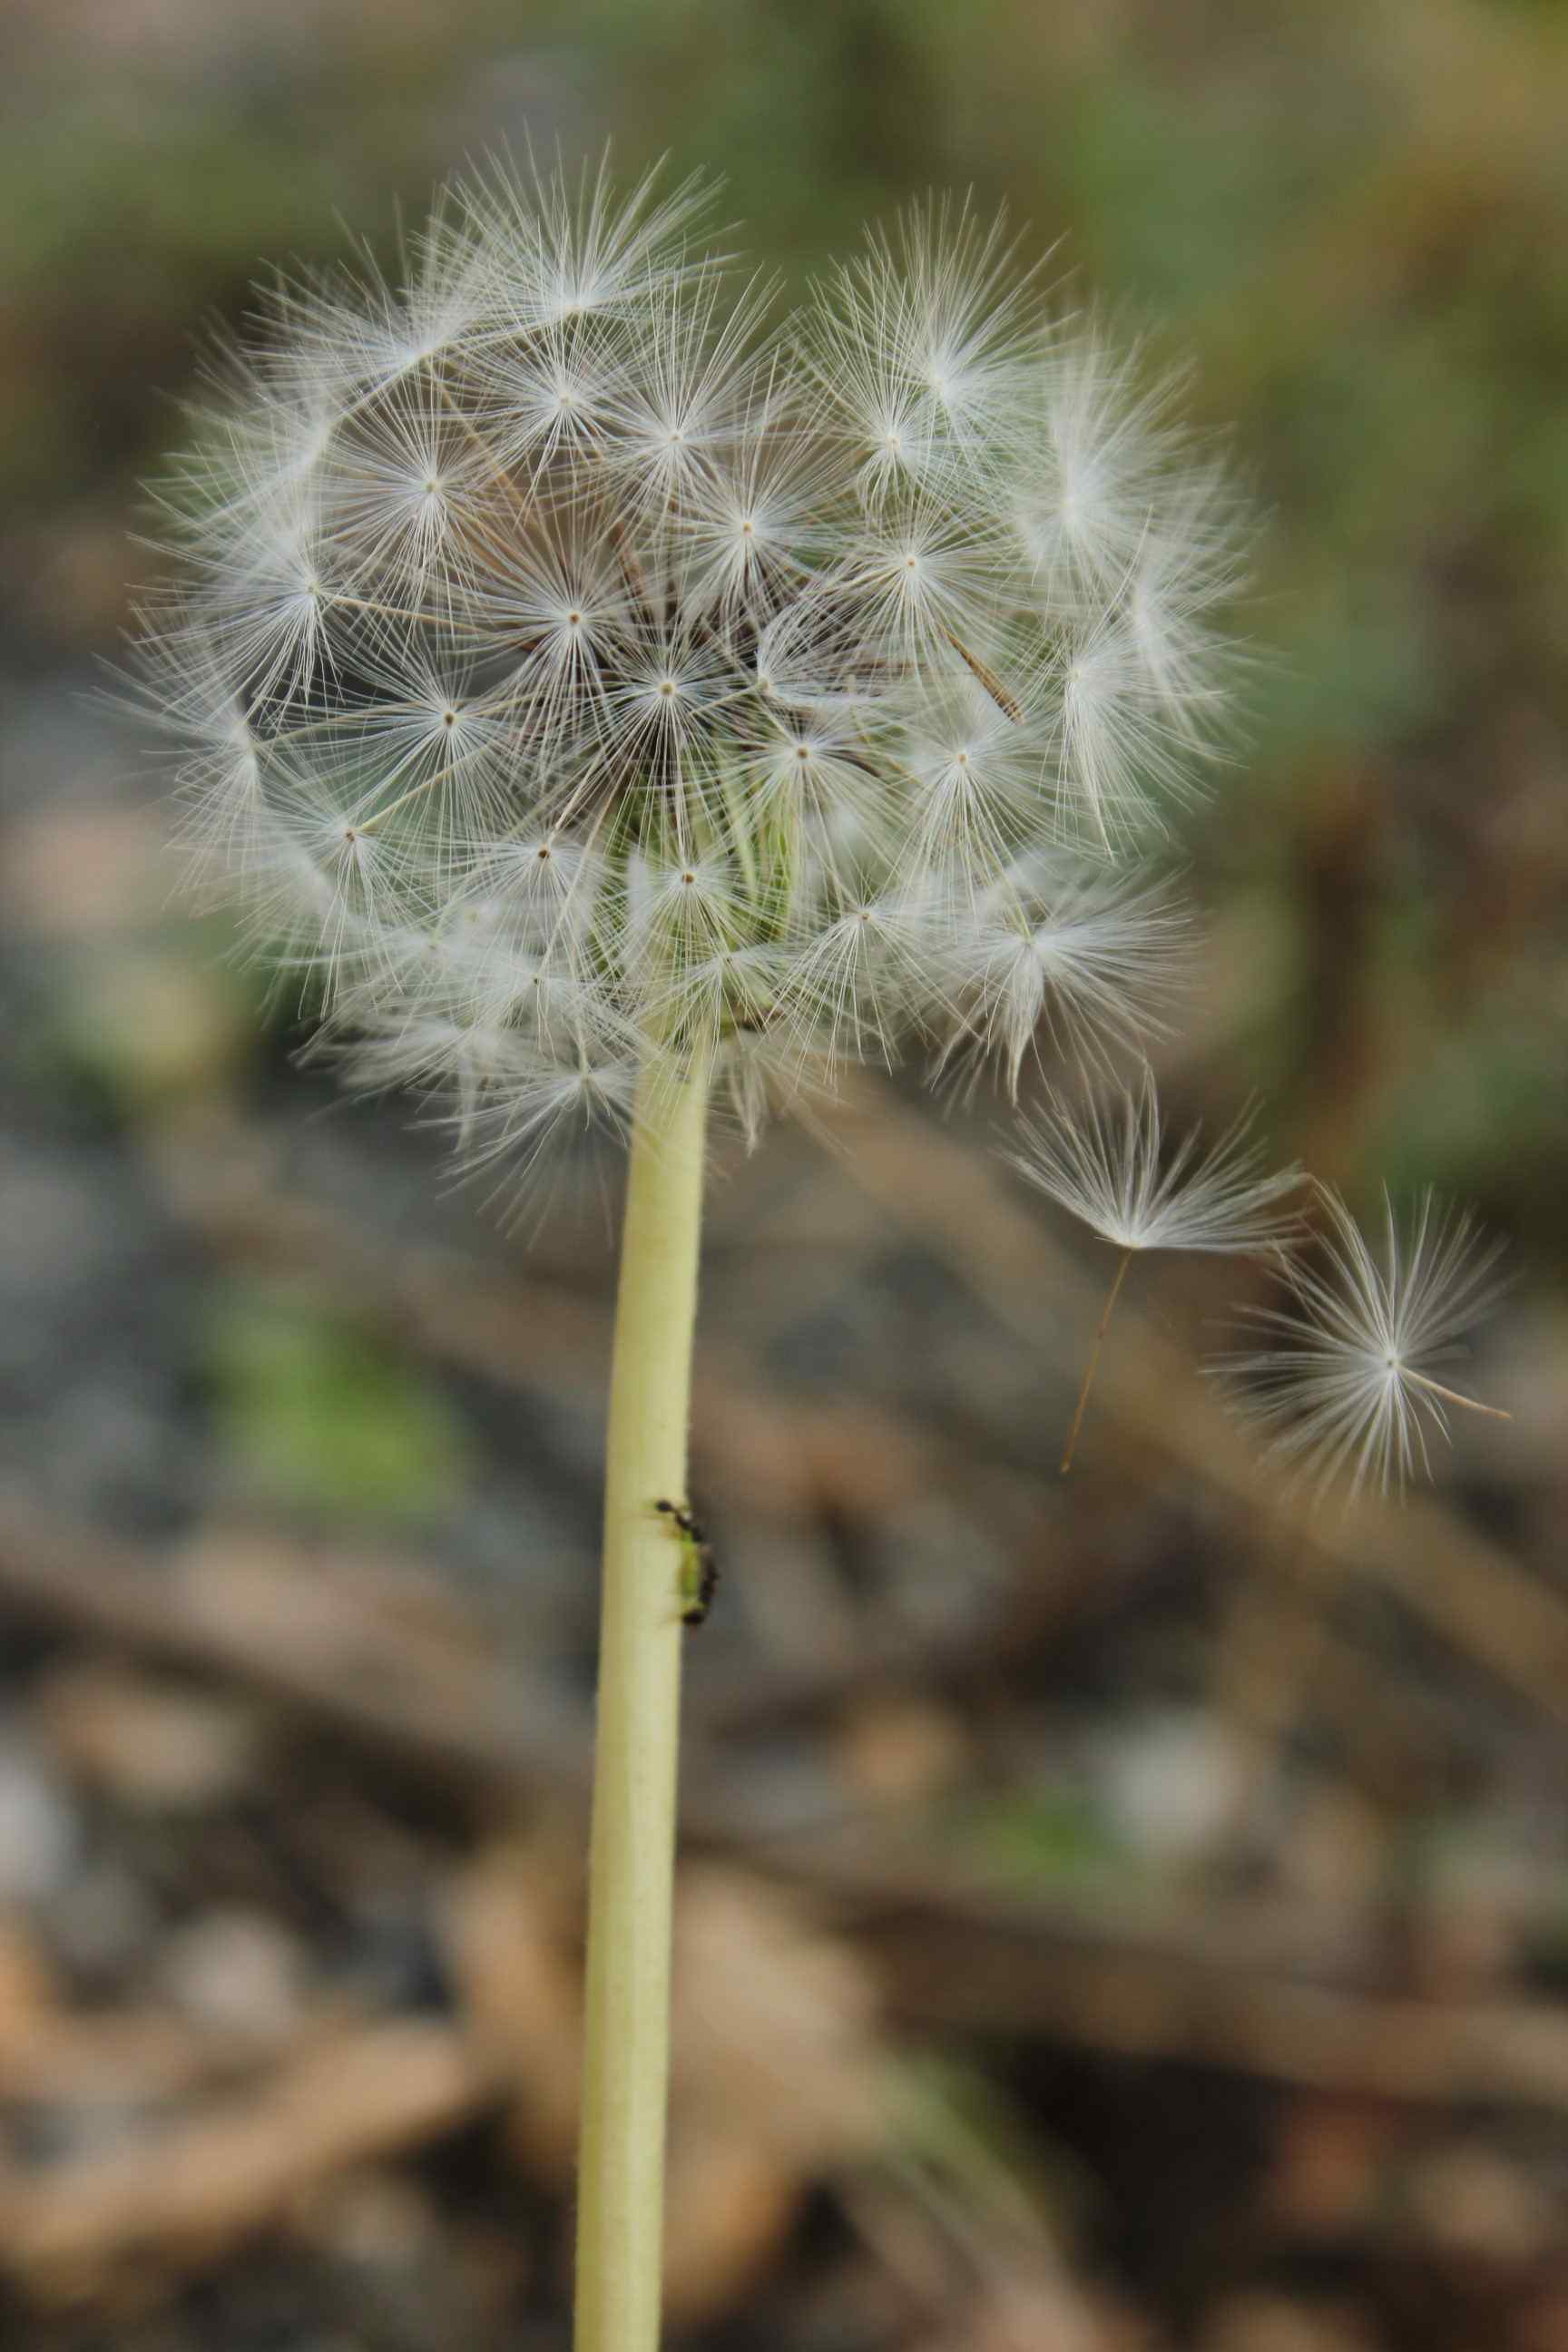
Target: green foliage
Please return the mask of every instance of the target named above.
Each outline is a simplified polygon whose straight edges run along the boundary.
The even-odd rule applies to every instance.
[[[296,1291],[237,1282],[220,1289],[212,1314],[209,1357],[219,1446],[238,1482],[271,1503],[307,1512],[405,1521],[434,1517],[458,1501],[469,1473],[461,1422],[437,1389],[371,1336]]]
[[[1129,1856],[1111,1822],[1089,1792],[1068,1785],[1058,1789],[1027,1789],[998,1795],[967,1811],[952,1831],[969,1858],[1002,1881],[1041,1895],[1052,1891],[1126,1884]]]

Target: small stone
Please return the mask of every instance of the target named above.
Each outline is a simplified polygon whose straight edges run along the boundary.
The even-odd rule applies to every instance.
[[[79,1857],[79,1832],[76,1811],[64,1790],[37,1762],[18,1750],[0,1749],[0,1906],[34,1907],[53,1896],[68,1881]]]
[[[300,1951],[285,1931],[263,1913],[237,1909],[212,1912],[174,1936],[163,1953],[158,1977],[164,1995],[195,2023],[266,2042],[283,2041],[299,2026],[305,2005],[305,1970]]]

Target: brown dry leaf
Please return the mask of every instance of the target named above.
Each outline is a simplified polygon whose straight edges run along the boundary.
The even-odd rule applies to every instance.
[[[777,2248],[812,2181],[861,2156],[883,2132],[878,1994],[868,1969],[847,1946],[816,1927],[803,1906],[738,1871],[706,1866],[682,1874],[676,1910],[673,2000],[673,2083],[667,2291],[670,2311],[688,2323],[728,2305]]]
[[[483,1851],[456,1879],[446,1907],[446,1941],[460,2003],[471,2034],[513,2096],[512,2136],[523,2161],[553,2186],[570,2179],[575,2158],[581,2058],[580,1857],[547,1835],[531,1840],[502,1838]]]
[[[1271,2292],[1246,2290],[1228,2295],[1215,2307],[1199,2340],[1200,2352],[1384,2352],[1382,2337],[1372,2331],[1372,2323],[1348,2305],[1307,2305]]]
[[[1407,2210],[1424,2242],[1447,2257],[1465,2257],[1507,2269],[1520,2269],[1549,2257],[1561,2242],[1562,2215],[1557,2196],[1521,2163],[1477,2140],[1453,2142],[1428,2151],[1413,2166],[1405,2188]]]
[[[0,2088],[5,2086],[14,2057],[23,2057],[40,2039],[53,2032],[57,2017],[55,1983],[42,1949],[21,1920],[0,1918]]]
[[[257,1713],[242,1702],[106,1663],[69,1664],[50,1677],[38,1693],[37,1709],[45,1734],[59,1763],[79,1778],[133,1806],[193,1813],[205,1811],[237,1795],[258,1766],[261,1729]]]
[[[665,2308],[678,2325],[697,2325],[734,2306],[784,2237],[796,2213],[802,2184],[795,2169],[781,2163],[775,2151],[742,2134],[715,2129],[679,2132],[670,2160],[665,2239]]]
[[[745,2116],[751,2133],[790,2160],[810,2168],[848,2159],[877,2141],[882,2127],[879,1992],[869,1967],[847,1943],[816,1926],[806,1906],[740,1871],[710,1864],[684,1872],[677,1893],[673,1986],[674,2086],[678,2121],[700,2128],[710,2117]]]
[[[0,1920],[0,2098],[47,2106],[95,2105],[127,2108],[185,2094],[206,2075],[236,2063],[232,2038],[196,2032],[182,2021],[148,2011],[80,2015],[63,2007],[45,1955],[22,1921]]]
[[[209,1522],[178,1556],[182,1603],[235,1635],[252,1634],[262,1654],[321,1654],[344,1673],[376,1674],[396,1689],[426,1680],[464,1692],[490,1657],[483,1634],[436,1573],[416,1562],[335,1549],[324,1559],[321,1549],[265,1528]]]
[[[1105,2332],[1072,2287],[1058,2277],[1026,2273],[988,2282],[977,2301],[966,2307],[957,2320],[919,2341],[919,2352],[1110,2352],[1118,2340]]]
[[[1399,2113],[1387,2100],[1307,2091],[1285,2102],[1276,2133],[1273,2163],[1263,2191],[1263,2202],[1272,2222],[1284,2231],[1323,2235],[1363,2229],[1384,2190],[1390,2158],[1402,2127]]]
[[[1520,2313],[1515,2341],[1516,2352],[1568,2352],[1568,2276],[1551,2278]]]
[[[874,1803],[906,1803],[930,1798],[959,1780],[970,1760],[970,1746],[961,1719],[952,1709],[917,1696],[891,1694],[858,1701],[838,1742],[844,1774],[858,1795]]]
[[[5,2184],[0,2191],[0,2261],[39,2298],[75,2304],[101,2294],[129,2264],[205,2263],[279,2218],[297,2199],[345,2168],[418,2145],[456,2126],[482,2104],[491,2085],[485,2067],[458,2035],[437,2023],[397,2022],[353,2028],[295,2059],[252,2090],[217,2102],[148,2142],[63,2164]]]
[[[15,2041],[0,2041],[0,2097],[43,2106],[122,2109],[155,2105],[189,2095],[206,2082],[232,2074],[255,2054],[252,2046],[237,2046],[233,2034],[205,2032],[161,2013],[128,2012],[79,2016],[59,2011],[37,2019],[36,2031],[17,2030]]]
[[[1095,2352],[1167,2352],[1168,2339],[1151,2314],[1133,2304],[1126,2295],[1102,2284],[1085,2289],[1084,2306],[1089,2324],[1089,2341]]]

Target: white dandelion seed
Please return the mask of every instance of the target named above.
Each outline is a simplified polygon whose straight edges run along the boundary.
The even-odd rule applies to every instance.
[[[775,614],[808,584],[814,562],[831,541],[824,521],[837,486],[837,461],[811,430],[810,414],[792,410],[775,362],[766,379],[759,379],[746,414],[737,420],[727,446],[690,482],[686,499],[671,519],[674,562],[680,571],[684,599],[692,611],[714,610],[724,620]]]
[[[960,474],[983,481],[993,475],[1026,404],[1029,378],[1039,362],[1042,320],[1038,267],[1022,268],[1005,215],[984,223],[967,200],[955,206],[950,198],[935,197],[906,216],[896,238],[873,237],[873,259],[900,290],[895,338],[901,358],[938,421],[937,434]]]
[[[656,309],[627,366],[613,436],[606,436],[604,454],[611,482],[623,481],[633,505],[654,517],[679,516],[700,492],[731,446],[758,389],[760,331],[770,297],[767,287],[755,282],[725,300],[717,283],[707,284],[694,301]]]
[[[968,204],[936,197],[906,215],[891,234],[873,230],[864,253],[837,268],[821,287],[802,335],[802,357],[815,378],[867,505],[878,507],[914,490],[946,492],[992,482],[1031,410],[1030,391],[1047,343],[1035,271],[1021,268],[1004,218],[983,224]]]
[[[1034,578],[1053,595],[1095,604],[1132,566],[1153,516],[1191,473],[1171,420],[1177,381],[1149,377],[1136,345],[1118,349],[1100,322],[1091,321],[1072,337],[1061,339],[1047,357],[1037,442],[1020,469],[1020,488],[1011,511]]]
[[[1247,1318],[1263,1344],[1215,1366],[1237,1408],[1267,1435],[1275,1456],[1315,1469],[1320,1490],[1348,1471],[1351,1496],[1370,1481],[1385,1493],[1403,1488],[1416,1470],[1431,1475],[1430,1437],[1449,1438],[1449,1414],[1456,1409],[1502,1420],[1510,1416],[1436,1377],[1462,1356],[1461,1335],[1485,1313],[1497,1293],[1496,1266],[1502,1244],[1481,1235],[1469,1213],[1441,1202],[1427,1190],[1403,1220],[1385,1193],[1380,1250],[1368,1242],[1338,1192],[1321,1185],[1318,1194],[1327,1221],[1316,1251],[1280,1263],[1290,1305],[1248,1309]]]
[[[1080,1109],[1047,1089],[1048,1117],[1024,1122],[1024,1143],[1005,1154],[1023,1176],[1119,1251],[1116,1269],[1086,1369],[1061,1465],[1064,1473],[1070,1468],[1100,1351],[1132,1256],[1149,1249],[1231,1255],[1255,1254],[1289,1242],[1300,1229],[1300,1211],[1287,1204],[1304,1179],[1297,1167],[1268,1171],[1246,1112],[1206,1148],[1196,1128],[1167,1150],[1152,1075],[1146,1067],[1136,1087],[1090,1093]]]
[[[1048,759],[1048,739],[1020,706],[1005,710],[967,668],[917,701],[911,715],[903,758],[910,788],[910,813],[916,853],[926,864],[952,863],[982,875],[1004,871],[1018,850],[1038,837],[1040,782]]]
[[[573,317],[542,329],[520,342],[508,340],[487,346],[480,362],[478,427],[503,481],[513,467],[525,484],[549,479],[554,460],[571,457],[592,464],[609,441],[622,376],[615,334],[594,320]]]
[[[1163,801],[1183,796],[1187,773],[1188,742],[1171,718],[1168,701],[1152,677],[1125,614],[1121,609],[1099,615],[1087,633],[1070,635],[1065,646],[1059,691],[1058,781],[1063,812],[1082,811],[1098,843],[1109,850],[1148,826],[1159,827]],[[1188,727],[1197,725],[1197,709],[1185,705]]]
[[[360,579],[378,578],[393,598],[420,595],[442,559],[460,566],[464,512],[485,487],[473,445],[446,403],[437,372],[426,368],[401,376],[376,402],[365,404],[348,419],[318,457],[323,532],[339,542],[348,568]]]
[[[1002,566],[1000,551],[988,535],[984,518],[953,511],[944,502],[924,498],[896,515],[868,522],[853,540],[837,586],[867,645],[884,647],[884,662],[894,670],[951,670],[965,646],[984,643],[989,633]]]
[[[961,1001],[972,1007],[973,1034],[951,1041],[954,1053],[973,1043],[998,1060],[1011,1097],[1016,1100],[1025,1056],[1037,1048],[1042,1029],[1079,1055],[1098,1057],[1106,1043],[1133,1047],[1164,1033],[1164,1012],[1190,948],[1190,918],[1166,882],[1086,866],[1080,860],[1037,854],[1006,870],[954,942]]]
[[[637,319],[722,268],[724,257],[691,245],[690,233],[713,211],[718,187],[698,173],[662,193],[657,166],[624,195],[615,191],[606,159],[576,175],[499,162],[458,183],[456,196],[479,263],[492,335],[517,340],[582,316]]]
[[[1299,1228],[1300,1213],[1282,1205],[1302,1180],[1297,1169],[1266,1172],[1246,1114],[1205,1150],[1200,1130],[1194,1128],[1172,1149],[1167,1147],[1152,1072],[1144,1069],[1136,1087],[1090,1094],[1081,1108],[1048,1090],[1049,1118],[1025,1122],[1025,1143],[1008,1156],[1028,1181],[1089,1225],[1102,1239],[1127,1254],[1153,1249],[1226,1254],[1256,1254]]]

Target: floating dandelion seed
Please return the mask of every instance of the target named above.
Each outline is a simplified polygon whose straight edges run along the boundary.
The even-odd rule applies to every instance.
[[[1091,1092],[1081,1109],[1048,1090],[1049,1117],[1024,1122],[1024,1143],[1005,1155],[1023,1176],[1119,1250],[1118,1263],[1082,1381],[1061,1464],[1064,1475],[1070,1468],[1104,1338],[1132,1255],[1150,1249],[1231,1255],[1254,1253],[1288,1243],[1300,1228],[1299,1213],[1286,1204],[1303,1181],[1298,1168],[1265,1171],[1260,1148],[1250,1139],[1250,1117],[1246,1113],[1205,1150],[1196,1128],[1167,1153],[1152,1074],[1145,1068],[1136,1087]]]
[[[1371,1479],[1384,1492],[1403,1488],[1416,1468],[1430,1475],[1429,1435],[1447,1438],[1452,1408],[1506,1421],[1510,1415],[1435,1378],[1434,1371],[1463,1355],[1459,1336],[1486,1311],[1496,1293],[1495,1267],[1501,1245],[1480,1235],[1469,1213],[1442,1203],[1428,1190],[1403,1223],[1385,1194],[1381,1254],[1367,1241],[1337,1192],[1318,1188],[1327,1222],[1316,1255],[1284,1259],[1279,1269],[1292,1305],[1247,1309],[1248,1320],[1268,1344],[1222,1360],[1217,1369],[1239,1410],[1268,1435],[1274,1455],[1317,1466],[1320,1490],[1348,1468],[1352,1496]]]

